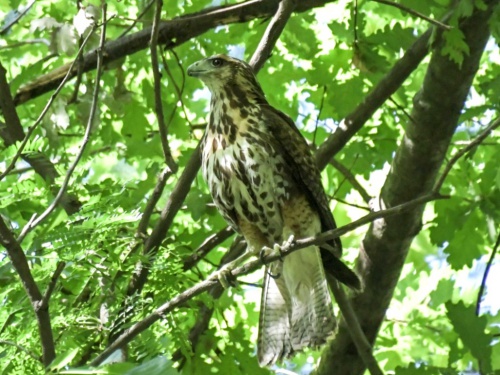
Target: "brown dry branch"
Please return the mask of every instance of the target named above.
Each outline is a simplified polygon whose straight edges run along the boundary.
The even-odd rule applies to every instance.
[[[260,42],[249,63],[253,68],[255,72],[260,71],[266,60],[270,57],[275,45],[297,4],[297,0],[281,0],[277,10],[270,22]]]

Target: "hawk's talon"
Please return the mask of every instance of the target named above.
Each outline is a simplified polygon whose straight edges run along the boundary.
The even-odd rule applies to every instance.
[[[229,265],[225,265],[227,266],[223,266],[219,271],[218,270],[216,275],[218,280],[224,289],[228,289],[229,287],[233,287],[237,285],[234,277],[231,273],[233,269],[234,268]]]
[[[277,278],[281,277],[281,273],[277,273],[276,275],[273,275],[270,270],[266,272],[268,273],[268,274],[271,278],[275,279],[279,279]]]

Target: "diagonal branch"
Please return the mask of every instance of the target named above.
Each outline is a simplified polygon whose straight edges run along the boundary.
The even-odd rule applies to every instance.
[[[82,54],[85,46],[95,31],[95,25],[83,42],[75,58],[71,64],[67,73],[55,91],[52,95],[37,119],[29,128],[25,136],[20,122],[15,110],[6,79],[4,67],[0,64],[0,86],[4,94],[0,95],[0,105],[5,117],[10,136],[14,140],[22,139],[21,143],[14,157],[3,173],[0,174],[0,181],[14,168],[16,163],[23,153],[24,149],[36,128],[40,124],[56,98],[68,80],[71,72]],[[7,143],[13,143],[12,141]]]
[[[362,102],[343,120],[337,129],[319,148],[316,154],[318,166],[323,169],[331,158],[343,148],[351,138],[355,135],[382,104],[394,94],[413,71],[417,68],[428,52],[428,45],[433,29],[429,29],[416,40],[407,50],[402,58],[396,62],[390,71],[380,81],[366,96]]]
[[[254,69],[257,73],[262,67],[265,62],[271,55],[273,49],[286,24],[297,4],[297,0],[281,0],[277,10],[270,22],[253,56],[249,63]]]
[[[29,298],[37,320],[39,334],[41,339],[42,353],[43,362],[44,366],[48,366],[55,357],[55,349],[51,323],[48,307],[40,308],[43,297],[32,275],[26,255],[1,216],[0,217],[0,244],[6,249],[10,260],[16,272],[19,276],[26,292]]]
[[[482,278],[481,285],[479,289],[476,304],[476,315],[479,316],[481,308],[481,304],[483,296],[486,286],[486,282],[495,257],[500,246],[500,233],[499,233],[495,244],[493,248],[492,252],[488,261]]]

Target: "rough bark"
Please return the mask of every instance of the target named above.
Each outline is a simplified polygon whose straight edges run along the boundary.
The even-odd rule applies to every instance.
[[[499,1],[488,1],[489,8],[485,11],[476,10],[472,16],[460,22],[460,28],[470,49],[469,55],[464,56],[463,64],[459,66],[441,53],[443,46],[441,42],[434,46],[431,60],[422,87],[415,97],[411,117],[414,121],[408,123],[406,133],[398,149],[389,174],[381,192],[380,200],[382,208],[394,206],[429,193],[432,189],[444,159],[475,74],[489,35],[488,22],[492,9]],[[374,343],[391,299],[412,241],[421,228],[421,221],[424,204],[399,215],[374,221],[371,225],[363,241],[357,267],[365,283],[365,288],[362,293],[353,297],[351,301],[369,341]],[[324,351],[321,363],[317,375],[330,374],[363,374],[365,368],[354,347],[347,328],[342,321],[337,336]]]

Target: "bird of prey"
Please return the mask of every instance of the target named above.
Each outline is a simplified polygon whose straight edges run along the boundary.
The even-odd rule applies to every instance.
[[[268,103],[251,67],[243,61],[223,55],[215,55],[192,64],[187,70],[188,75],[201,79],[211,92],[210,117],[202,143],[202,171],[216,206],[224,218],[235,230],[243,235],[248,245],[247,254],[259,254],[263,248],[275,248],[291,238],[306,238],[336,227],[313,155],[292,119]],[[337,239],[327,244],[304,248],[266,266],[259,323],[258,358],[260,366],[271,365],[306,347],[319,347],[337,328],[325,272],[352,288],[359,288],[360,282],[356,274],[340,261],[341,242]]]

